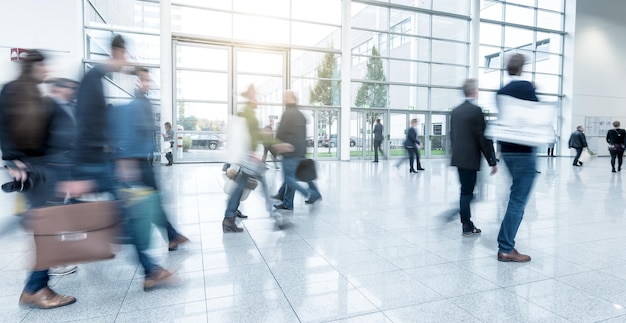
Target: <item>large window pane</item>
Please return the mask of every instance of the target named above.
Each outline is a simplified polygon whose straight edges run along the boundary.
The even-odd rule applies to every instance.
[[[249,73],[260,73],[282,75],[284,70],[284,56],[280,53],[273,53],[257,51],[252,51],[238,50],[236,56],[236,71],[240,73],[242,72]]]
[[[564,0],[538,0],[538,7],[540,8],[563,12],[563,6]]]
[[[559,30],[563,30],[563,15],[559,13],[555,13],[539,10],[537,20],[537,27],[549,29]]]
[[[93,0],[91,1],[100,14],[99,16],[89,3],[85,1],[85,22],[87,26],[102,26],[131,28],[143,31],[154,32],[159,32],[160,28],[160,5],[157,3],[147,2],[136,0]]]
[[[483,0],[481,3],[481,7],[480,18],[485,19],[500,21],[502,21],[502,12],[503,8],[502,3],[496,1]]]
[[[431,88],[431,110],[436,111],[448,111],[459,105],[463,101],[464,97],[463,92],[459,89],[449,89]]]
[[[177,107],[178,125],[183,126],[185,131],[225,131],[228,118],[228,105],[219,103],[182,102],[178,102]]]
[[[452,18],[437,16],[432,16],[432,37],[437,38],[449,39],[461,41],[468,41],[468,21]]]
[[[340,25],[341,23],[341,15],[342,11],[341,4],[341,0],[318,0],[314,1],[306,0],[291,0],[292,12],[292,19],[311,21]],[[260,1],[256,0],[260,3],[265,3],[264,1]]]
[[[391,2],[391,3],[404,5],[416,7],[426,9],[431,9],[432,7],[432,0],[422,0],[418,1],[412,0],[379,0],[377,1],[387,2]]]
[[[387,31],[389,27],[388,18],[389,10],[386,8],[375,6],[364,6],[353,3],[352,6],[352,27],[359,28],[371,29],[376,30]]]
[[[172,31],[205,36],[215,37],[232,38],[232,15],[228,13],[192,8],[172,6]]]
[[[232,0],[209,1],[203,0],[172,0],[172,4],[182,4],[198,6],[209,8],[219,9],[224,10],[232,10]]]
[[[180,99],[203,100],[220,101],[228,101],[228,75],[224,73],[198,72],[194,71],[177,71],[176,76],[177,98]]]
[[[270,18],[242,15],[235,14],[233,18],[234,38],[254,42],[285,43],[289,43],[289,21]]]
[[[495,100],[496,96],[496,92],[494,91],[479,91],[478,99],[477,100],[477,104],[484,110],[482,111],[486,114],[490,114],[498,112],[497,111]],[[482,84],[479,83],[479,87],[482,87]]]
[[[489,89],[498,90],[501,86],[500,79],[501,81],[501,73],[502,73],[500,69],[487,69],[479,68],[479,75],[478,80],[479,88],[484,89]]]
[[[537,52],[536,55],[535,71],[539,73],[560,74],[562,63],[560,55],[549,54],[545,53]]]
[[[469,15],[470,0],[434,0],[433,3],[433,10],[454,13],[464,15]]]
[[[430,36],[430,21],[431,15],[419,13],[403,11],[401,10],[391,9],[390,16],[391,16],[390,27],[390,32],[401,32],[407,34],[423,36]]]
[[[272,0],[270,4],[266,1],[250,0],[233,0],[233,11],[247,13],[270,16],[281,17],[285,18],[289,17],[290,0]]]
[[[556,34],[539,32],[537,34],[537,44],[536,51],[555,53],[556,54],[561,54],[562,46],[562,42],[563,36],[559,34]]]
[[[479,53],[480,57],[479,64],[480,67],[485,67],[493,69],[499,69],[504,66],[501,57],[501,51],[499,47],[483,46],[479,46]]]
[[[535,0],[506,0],[506,2],[511,3],[517,4],[534,7],[535,3]]]
[[[435,62],[447,63],[456,64],[468,64],[468,45],[466,44],[449,42],[434,40],[432,42],[432,61]]]
[[[534,26],[535,22],[534,16],[535,10],[533,9],[527,8],[511,5],[505,5],[505,22],[523,25]]]
[[[184,46],[178,45],[176,48],[176,68],[188,68],[207,69],[226,72],[229,67],[229,51],[223,48],[217,48],[189,46]]]
[[[420,63],[416,62],[395,60],[390,60],[390,72],[389,81],[391,82],[419,84],[428,84],[429,80],[429,64],[425,63]]]
[[[533,44],[533,33],[531,30],[518,28],[515,27],[505,26],[504,31],[505,29],[505,47],[512,48],[520,48],[525,46],[529,46]]]
[[[283,77],[275,77],[258,75],[236,74],[236,84],[237,94],[236,98],[237,102],[243,102],[246,100],[239,95],[246,91],[251,83],[254,85],[257,92],[257,101],[264,103],[273,103],[282,104],[282,96],[285,88]]]
[[[466,67],[452,66],[448,65],[432,64],[431,67],[432,71],[431,78],[431,85],[453,86],[454,87],[461,86],[463,82],[467,77],[468,70]]]
[[[502,42],[502,26],[500,25],[485,23],[480,23],[480,44],[500,46]]]
[[[537,89],[537,92],[556,94],[560,93],[560,81],[561,77],[558,75],[536,74],[535,77],[535,85]]]
[[[428,110],[428,88],[424,87],[409,86],[393,85],[389,85],[389,109],[410,110]]]
[[[311,47],[329,48],[336,49],[340,49],[341,45],[341,31],[340,27],[321,25],[309,23],[291,22],[292,29],[291,44],[296,45]]]
[[[353,106],[361,108],[387,108],[387,104],[389,87],[388,85],[381,83],[351,82],[351,101]]]

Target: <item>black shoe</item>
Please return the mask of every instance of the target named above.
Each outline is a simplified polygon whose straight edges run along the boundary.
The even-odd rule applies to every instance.
[[[410,169],[410,173],[417,173],[417,171],[413,169]]]
[[[418,170],[425,170],[425,169],[420,167],[418,168],[416,169]]]
[[[579,166],[583,166],[583,162],[580,162],[579,160],[578,165]]]
[[[170,162],[171,163],[169,163],[164,166],[171,166],[174,164]]]
[[[621,167],[618,167],[618,171],[621,171]]]
[[[377,163],[380,161],[377,160],[375,160],[371,162]]]
[[[468,231],[463,231],[462,235],[467,237],[468,236],[476,235],[481,233],[482,231],[478,228],[473,228],[472,230]]]
[[[275,208],[279,210],[292,210],[292,209],[287,207],[283,204],[282,203],[280,204],[274,205],[274,209]]]
[[[614,168],[612,168],[612,173],[616,173],[616,169]]]
[[[305,204],[314,204],[314,203],[322,198],[320,194],[317,194],[317,196],[310,198],[306,200],[305,199]]]
[[[241,211],[237,210],[235,213],[235,216],[242,219],[246,219],[249,217],[247,216],[242,214]]]
[[[230,218],[225,217],[222,224],[223,230],[224,233],[233,232],[243,232],[243,229],[238,227],[235,222],[235,218],[234,217],[230,217]]]
[[[273,196],[270,196],[274,199],[282,201],[285,198],[281,195],[277,194]]]

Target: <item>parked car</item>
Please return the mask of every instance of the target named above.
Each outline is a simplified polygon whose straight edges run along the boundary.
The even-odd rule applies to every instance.
[[[200,134],[198,135],[191,135],[191,149],[203,149],[216,150],[225,146],[225,139],[222,135],[216,134]]]
[[[329,136],[331,137],[329,138],[324,138],[322,142],[318,144],[320,145],[318,146],[329,147],[333,148],[337,147],[337,136],[338,135],[334,134]],[[355,137],[350,137],[350,147],[355,147],[357,144],[357,138]]]

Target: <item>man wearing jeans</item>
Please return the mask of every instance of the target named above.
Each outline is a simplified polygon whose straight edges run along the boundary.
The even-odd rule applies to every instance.
[[[530,256],[518,253],[515,247],[515,238],[523,216],[525,207],[537,173],[536,168],[536,155],[534,147],[521,145],[505,142],[499,142],[501,149],[501,155],[511,176],[512,180],[508,205],[499,231],[498,240],[499,247],[497,259],[504,262],[527,262],[531,260]],[[496,95],[508,95],[519,99],[531,101],[538,101],[533,84],[520,78],[525,60],[523,55],[515,54],[510,59],[507,65],[507,70],[512,81],[498,91]]]
[[[308,190],[302,187],[298,182],[296,178],[296,171],[300,162],[305,156],[307,144],[306,141],[306,119],[302,113],[296,106],[296,98],[292,91],[287,91],[284,95],[283,100],[286,106],[286,110],[283,114],[280,124],[278,128],[276,138],[281,142],[293,145],[293,151],[283,152],[283,170],[285,190],[284,191],[282,203],[274,206],[276,209],[293,210],[293,201],[296,190],[308,197],[305,203],[310,204],[314,203],[322,197],[315,186],[310,187]]]

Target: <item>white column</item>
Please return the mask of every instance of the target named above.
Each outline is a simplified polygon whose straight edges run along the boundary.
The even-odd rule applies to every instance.
[[[479,49],[480,27],[480,0],[471,0],[471,11],[470,34],[470,52],[469,73],[469,77],[477,79],[479,75]],[[480,85],[480,79],[479,82]]]
[[[345,161],[350,161],[350,148],[349,144],[350,132],[350,118],[351,96],[351,0],[342,0],[342,33],[341,50],[342,54],[341,63],[341,91],[340,130],[341,145],[340,160]]]
[[[168,121],[171,122],[175,131],[175,121],[173,118],[173,91],[172,68],[172,46],[171,13],[171,0],[160,0],[160,70],[161,82],[160,86],[161,118],[160,126],[163,127],[163,124]],[[164,163],[166,162],[165,158],[162,158],[161,162]]]
[[[554,153],[558,156],[568,156],[573,155],[573,150],[568,148],[568,142],[570,133],[575,130],[576,122],[583,124],[585,114],[580,108],[576,110],[576,105],[573,100],[575,94],[574,91],[574,79],[576,67],[575,61],[576,37],[577,4],[577,0],[572,0],[565,3],[565,30],[567,33],[564,37],[563,52],[562,93],[563,95],[561,109],[561,119],[559,132],[560,137],[556,147],[558,150]],[[602,55],[598,55],[598,59],[602,60]]]

